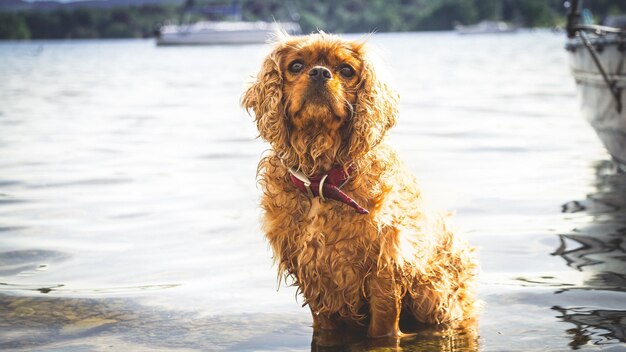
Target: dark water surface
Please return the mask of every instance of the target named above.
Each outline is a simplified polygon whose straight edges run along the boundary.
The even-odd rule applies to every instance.
[[[275,267],[258,225],[259,212],[255,173],[258,159],[267,146],[257,140],[252,120],[237,105],[245,83],[258,68],[267,48],[261,45],[178,48],[156,48],[151,40],[96,41],[0,42],[0,350],[32,351],[187,350],[373,350],[372,342],[352,336],[335,337],[313,336],[309,311],[296,301],[294,287],[277,288]],[[618,172],[580,114],[563,46],[565,35],[537,32],[500,36],[457,36],[453,33],[373,35],[370,41],[378,46],[402,99],[400,120],[390,137],[434,204],[455,211],[458,231],[481,251],[480,296],[486,305],[478,321],[458,331],[420,326],[418,334],[399,343],[405,351],[507,351],[626,350],[626,174]]]

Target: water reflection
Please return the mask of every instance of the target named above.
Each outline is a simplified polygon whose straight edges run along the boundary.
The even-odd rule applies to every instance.
[[[66,340],[112,329],[123,322],[129,321],[135,316],[130,308],[122,301],[115,301],[109,304],[104,304],[95,300],[81,299],[46,299],[31,297],[24,297],[18,298],[1,295],[0,300],[0,316],[4,319],[0,319],[0,349],[19,348],[33,348],[48,345],[53,341],[59,341]]]
[[[357,332],[347,333],[343,331],[339,333],[325,332],[320,331],[314,332],[311,345],[311,352],[349,351],[353,352],[358,351],[400,350],[405,352],[438,351],[448,352],[455,351],[479,351],[478,334],[478,325],[476,320],[470,320],[455,326],[433,326],[425,325],[401,326],[403,331],[412,332],[399,339],[395,338],[373,340],[364,338],[364,332]]]
[[[88,350],[100,350],[104,345],[114,350],[136,351],[181,350],[222,350],[231,351],[254,350],[261,346],[268,350],[289,350],[300,349],[310,337],[309,328],[300,317],[281,314],[237,314],[217,316],[203,316],[195,312],[174,311],[146,306],[136,299],[120,298],[103,299],[55,297],[17,297],[0,295],[0,350],[8,349],[81,351]]]
[[[563,206],[563,212],[582,216],[586,219],[582,221],[574,215],[571,220],[581,223],[571,233],[559,235],[560,245],[553,254],[562,257],[568,266],[583,273],[582,284],[573,289],[626,292],[626,174],[609,161],[603,161],[594,164],[595,176],[594,192],[584,200],[569,202]],[[596,309],[599,307],[564,307],[556,306],[552,308],[561,314],[557,317],[565,322],[575,324],[575,328],[567,330],[572,339],[570,346],[575,349],[590,342],[597,345],[613,344],[618,341],[626,342],[626,324],[626,310],[604,309]],[[599,301],[597,305],[601,307],[604,302]]]
[[[264,350],[301,350],[310,341],[311,351],[379,351],[389,347],[406,351],[479,351],[477,321],[469,321],[460,326],[403,326],[403,330],[417,332],[398,340],[366,340],[361,332],[330,334],[314,333],[311,342],[310,316],[301,314],[290,315],[283,313],[267,314],[241,313],[207,316],[194,311],[173,310],[145,305],[141,298],[79,298],[47,296],[19,297],[0,294],[0,349],[89,350],[108,345],[115,350],[208,350],[247,351],[258,350],[261,345]]]
[[[582,308],[572,308],[568,309],[556,306],[552,308],[562,314],[556,317],[567,323],[573,324],[577,327],[565,331],[570,335],[572,340],[568,345],[574,349],[577,349],[584,345],[591,343],[598,345],[614,344],[616,340],[626,343],[626,325],[623,320],[626,315],[626,311],[616,310],[597,310]]]

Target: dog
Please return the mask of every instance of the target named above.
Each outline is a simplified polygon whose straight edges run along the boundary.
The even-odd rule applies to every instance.
[[[367,51],[367,41],[349,41],[333,35],[320,32],[304,36],[281,35],[273,44],[272,52],[264,59],[260,72],[242,96],[242,106],[253,113],[260,137],[271,145],[271,149],[258,165],[258,179],[262,190],[263,228],[281,276],[292,279],[312,312],[314,329],[331,330],[346,326],[363,327],[369,337],[401,336],[399,321],[401,316],[419,323],[444,324],[474,317],[477,305],[473,289],[477,267],[473,248],[456,238],[446,224],[447,216],[428,210],[417,182],[385,140],[386,133],[396,123],[399,96],[378,78]]]

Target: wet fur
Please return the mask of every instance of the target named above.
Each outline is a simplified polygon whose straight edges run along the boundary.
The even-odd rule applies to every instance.
[[[398,321],[401,313],[421,323],[446,323],[465,320],[473,316],[476,304],[472,290],[476,267],[472,249],[454,237],[446,224],[446,216],[429,211],[416,181],[391,147],[384,142],[385,133],[396,122],[398,97],[388,86],[378,80],[367,55],[364,43],[346,41],[331,35],[320,33],[301,37],[283,37],[276,42],[272,51],[266,58],[255,81],[243,95],[243,107],[253,111],[260,136],[272,145],[272,152],[259,162],[259,177],[263,192],[261,203],[264,213],[263,229],[272,248],[280,274],[292,279],[312,311],[315,329],[334,329],[343,325],[367,325],[369,336],[399,335]],[[289,181],[288,167],[295,167],[310,175],[326,172],[335,165],[353,164],[353,176],[342,189],[371,213],[362,216],[343,203],[310,198]],[[291,73],[287,67],[295,59],[303,59],[308,67],[319,64],[330,68],[334,74],[324,91],[315,97],[307,77]],[[346,61],[354,68],[355,76],[349,79],[339,76],[337,68]]]

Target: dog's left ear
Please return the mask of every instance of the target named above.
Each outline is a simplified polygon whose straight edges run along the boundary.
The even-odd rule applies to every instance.
[[[282,101],[282,87],[283,83],[282,76],[280,69],[280,56],[284,46],[279,42],[270,54],[265,59],[256,79],[243,95],[241,103],[244,108],[254,110],[255,120],[261,138],[270,143],[275,150],[281,150],[287,140],[287,129]]]
[[[361,74],[354,115],[351,127],[349,151],[352,158],[356,158],[363,155],[381,142],[388,130],[395,125],[398,113],[397,107],[400,96],[383,82],[379,80],[377,76],[371,60],[366,52],[365,43],[356,41],[353,45],[353,50],[359,54],[363,61],[363,66]]]

